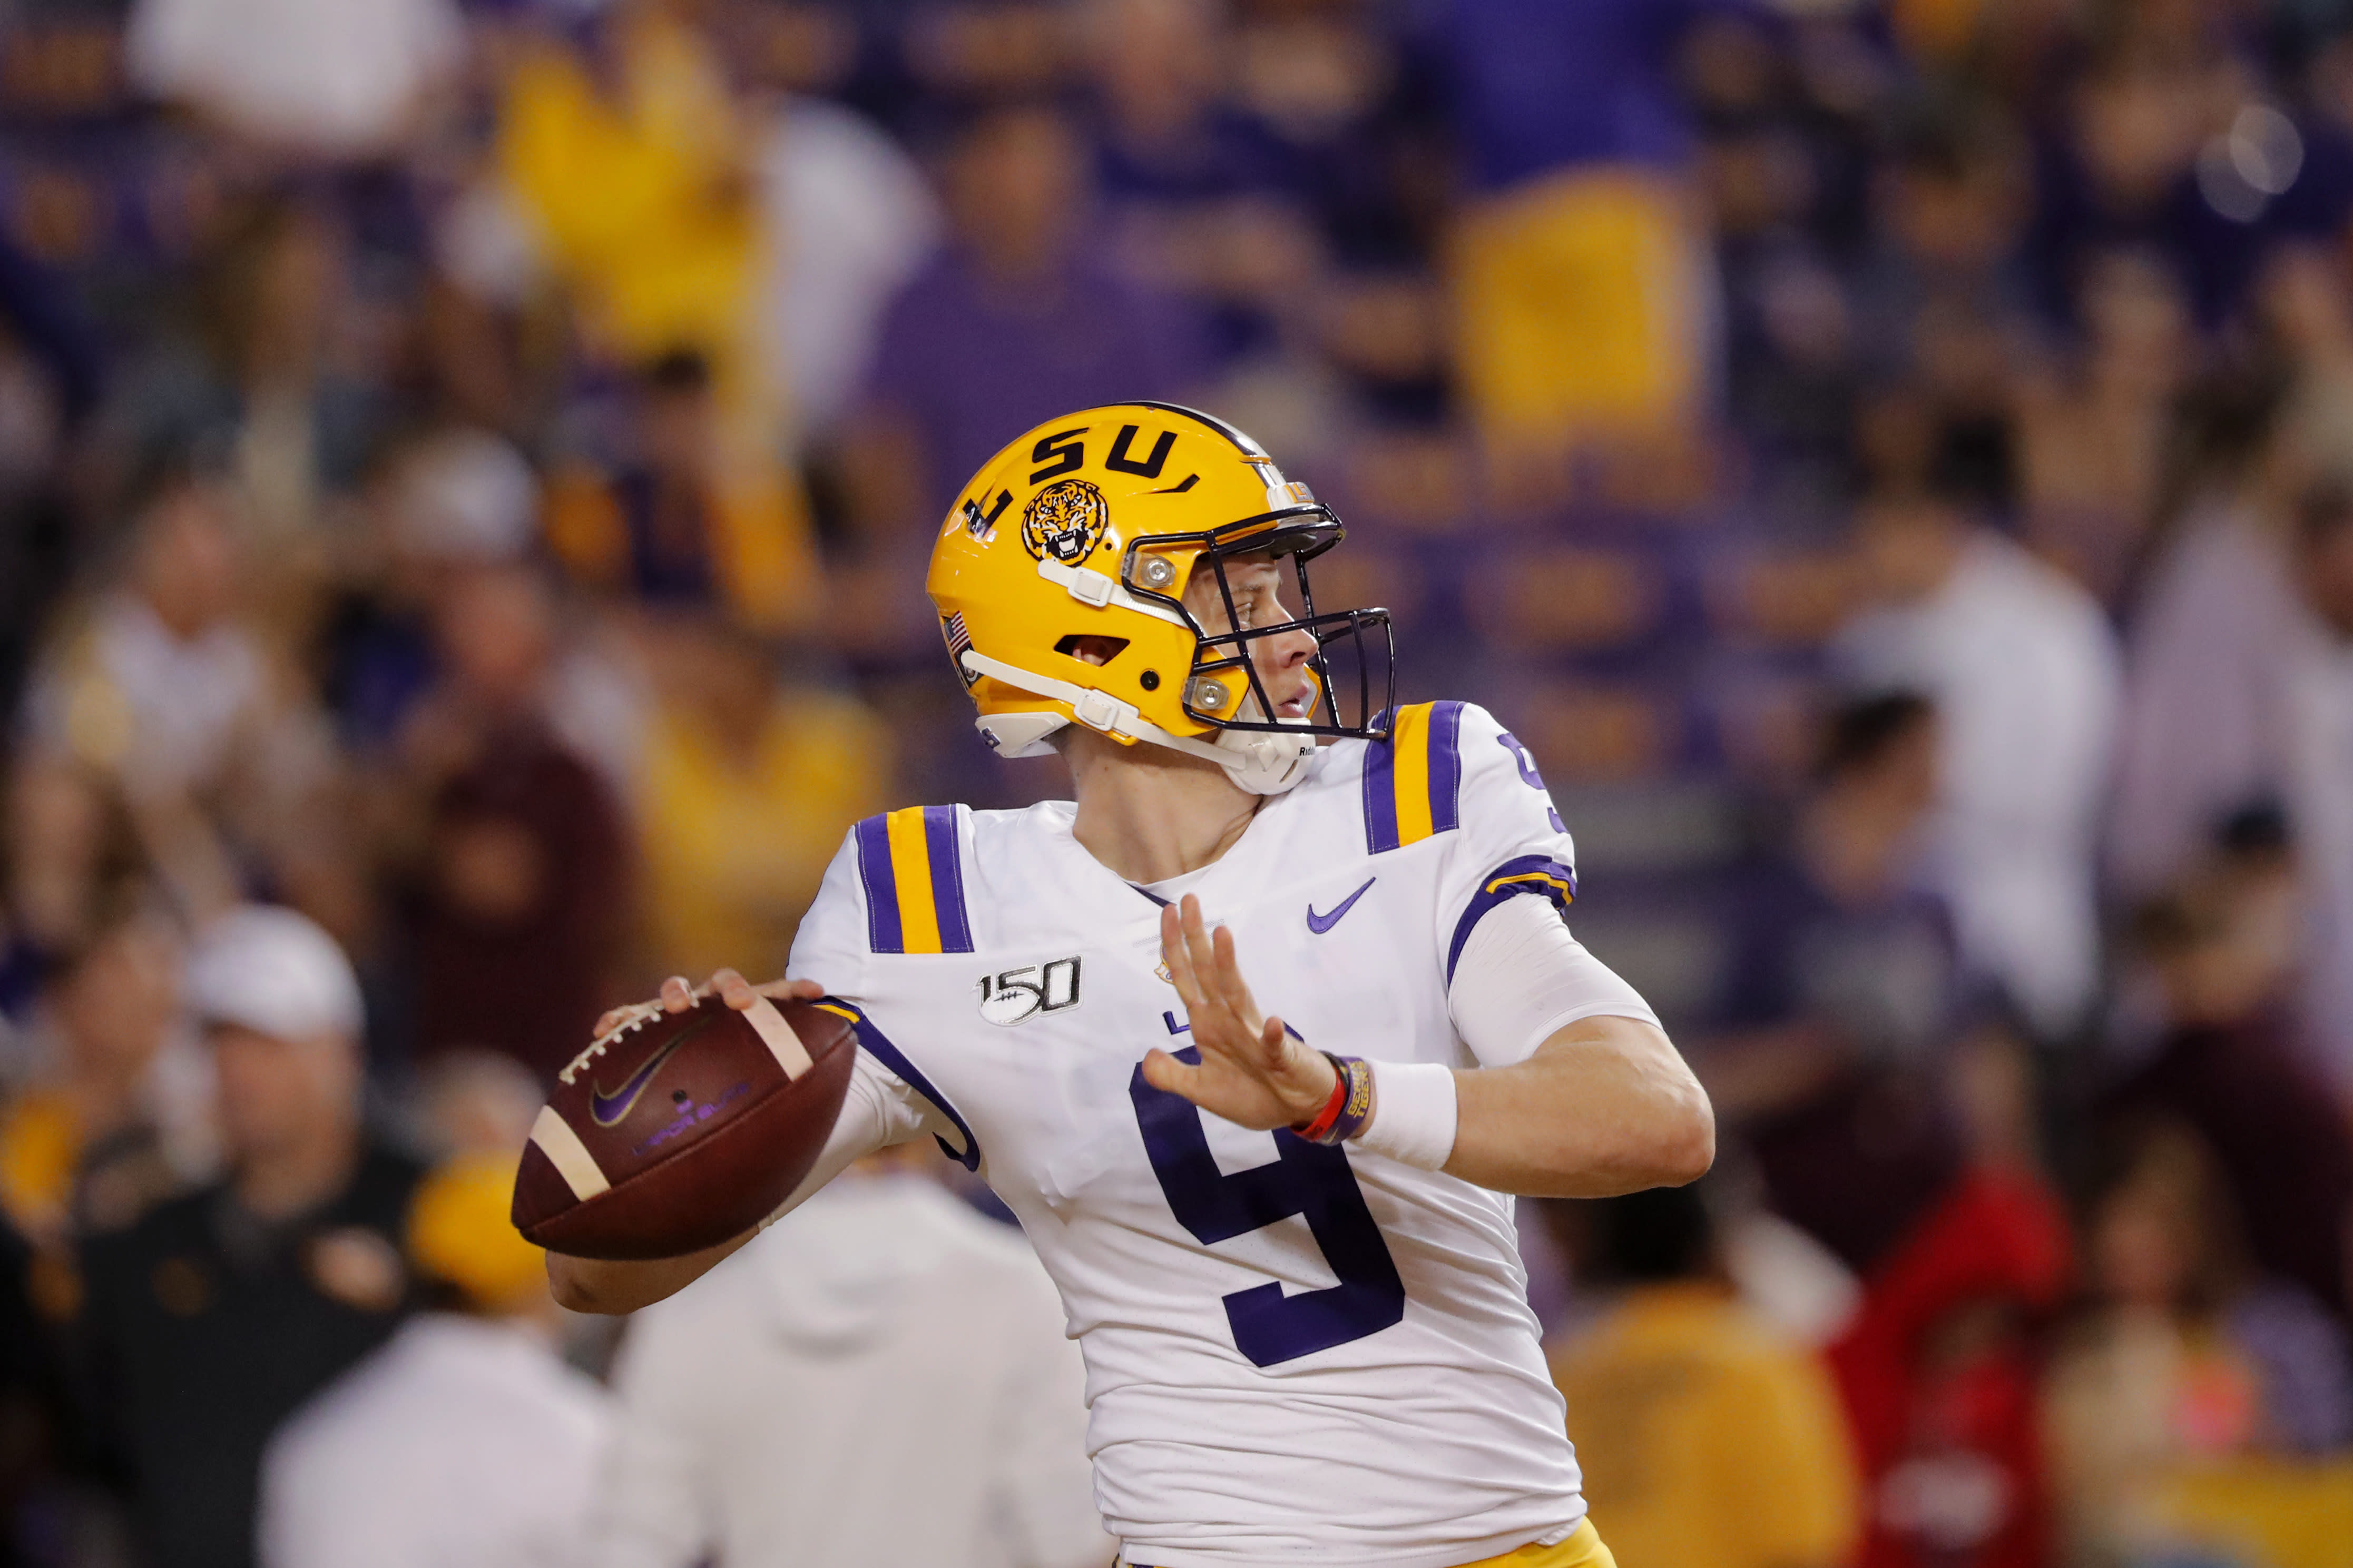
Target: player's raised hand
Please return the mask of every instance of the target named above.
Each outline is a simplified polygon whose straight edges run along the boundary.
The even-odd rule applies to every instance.
[[[1152,1049],[1143,1062],[1144,1076],[1153,1087],[1182,1096],[1202,1109],[1251,1129],[1272,1129],[1309,1121],[1324,1108],[1336,1084],[1336,1073],[1326,1058],[1289,1035],[1279,1017],[1261,1015],[1240,972],[1233,936],[1228,928],[1207,929],[1198,898],[1189,894],[1162,912],[1163,961],[1187,1010],[1200,1065],[1187,1065],[1165,1050]]]
[[[615,1007],[600,1016],[592,1032],[598,1038],[639,1017],[659,1011],[677,1013],[691,1009],[700,998],[717,993],[735,1011],[749,1009],[755,998],[813,1001],[826,994],[824,987],[812,981],[774,981],[754,986],[732,968],[722,968],[700,987],[691,986],[682,975],[666,978],[657,999]]]

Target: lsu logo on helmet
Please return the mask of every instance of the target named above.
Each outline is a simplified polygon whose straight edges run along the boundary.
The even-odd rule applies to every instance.
[[[1049,556],[1067,565],[1078,565],[1092,553],[1109,527],[1109,510],[1100,488],[1082,479],[1064,479],[1049,486],[1031,498],[1023,512],[1022,541],[1033,558],[1043,560]]]

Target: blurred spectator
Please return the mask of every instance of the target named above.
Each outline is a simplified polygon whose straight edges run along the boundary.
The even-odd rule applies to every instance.
[[[822,589],[808,521],[797,482],[771,459],[753,463],[730,456],[706,362],[693,353],[668,353],[646,367],[638,379],[635,430],[641,449],[610,478],[581,470],[558,476],[549,500],[548,542],[561,562],[580,581],[655,607],[722,608],[745,626],[770,633],[808,626],[821,607]]]
[[[11,363],[12,381],[37,366],[44,385],[12,384],[5,448],[16,468],[13,479],[48,478],[36,467],[46,455],[38,451],[40,437],[71,435],[99,401],[107,372],[107,343],[70,277],[41,262],[13,238],[0,238],[0,317],[5,317],[10,358],[20,354],[29,363]]]
[[[1855,289],[1857,353],[1873,385],[1852,410],[1852,479],[1867,488],[1901,491],[1930,489],[2000,514],[2015,506],[2022,458],[2019,445],[2035,435],[2017,419],[2019,367],[2029,349],[2031,299],[2015,256],[2031,184],[2025,150],[2009,120],[1992,104],[1931,102],[1914,110],[1880,171],[1881,233],[1860,270]]]
[[[73,1235],[120,1230],[161,1199],[206,1173],[212,1150],[206,1068],[182,1027],[179,989],[181,945],[171,925],[150,910],[113,910],[83,951],[60,956],[45,985],[21,1060],[11,1064],[0,1109],[0,1207],[18,1232],[47,1249],[67,1246]]]
[[[174,475],[161,482],[135,516],[121,587],[91,618],[93,625],[53,658],[30,711],[35,741],[153,781],[153,787],[185,787],[222,773],[236,744],[237,723],[260,699],[259,655],[234,617],[242,554],[225,488],[195,476]],[[103,681],[115,695],[110,706],[130,708],[100,740],[83,740],[76,709],[105,701],[79,686],[82,681]]]
[[[1866,1531],[1861,1568],[2034,1568],[2049,1561],[2049,1494],[2038,1430],[2032,1328],[2058,1301],[2070,1268],[2069,1236],[2058,1203],[2031,1163],[2031,1118],[2021,1054],[2013,1044],[1987,1039],[1959,1058],[1952,1082],[1968,1131],[1969,1164],[1865,1279],[1862,1308],[1830,1352],[1866,1480]]]
[[[1945,904],[1917,884],[1925,826],[1935,800],[1939,731],[1935,710],[1921,697],[1901,693],[1856,700],[1831,717],[1813,787],[1799,809],[1790,853],[1768,857],[1741,888],[1729,1033],[1709,1042],[1698,1061],[1721,1119],[1746,1131],[1772,1207],[1818,1237],[1852,1268],[1873,1265],[1950,1178],[1954,1148],[1935,1101],[1942,1058],[1958,1022],[1961,1001]]]
[[[2306,962],[2310,981],[2307,1016],[2316,1042],[2342,1095],[2353,1096],[2353,491],[2325,487],[2308,495],[2302,509],[2293,561],[2304,604],[2320,635],[2289,687],[2291,742],[2284,780],[2312,913]]]
[[[1081,14],[1093,95],[1097,165],[1112,255],[1123,274],[1142,285],[1188,293],[1216,312],[1219,349],[1226,357],[1267,346],[1274,310],[1312,281],[1321,259],[1313,229],[1294,196],[1300,174],[1271,132],[1229,103],[1234,44],[1225,6],[1215,0],[1093,0]]]
[[[2312,1058],[2345,1096],[2353,1088],[2353,493],[2332,482],[2308,488],[2292,499],[2276,496],[2281,478],[2304,468],[2295,450],[2316,437],[2293,406],[2266,461],[2270,483],[2259,478],[2240,507],[2203,515],[2183,533],[2152,588],[2135,641],[2132,688],[2113,841],[2126,888],[2147,889],[2183,868],[2191,849],[2227,812],[2267,797],[2284,803],[2297,850],[2307,908],[2303,958],[2303,1026]]]
[[[190,238],[195,265],[162,330],[146,336],[114,381],[96,428],[99,452],[112,468],[133,477],[176,462],[217,465],[235,478],[247,524],[269,544],[248,563],[268,584],[312,560],[329,502],[357,481],[381,424],[395,413],[393,337],[379,318],[352,213],[314,191],[216,196],[220,206]]]
[[[388,154],[417,130],[432,98],[450,84],[463,60],[466,43],[457,8],[449,0],[138,0],[126,45],[132,76],[144,90],[186,107],[257,143],[297,157],[361,159]]]
[[[1692,130],[1674,89],[1674,51],[1689,24],[1715,5],[1708,0],[1596,0],[1567,7],[1539,0],[1451,0],[1436,28],[1473,199],[1453,234],[1459,361],[1467,411],[1516,491],[1587,441],[1641,442],[1648,451],[1690,440],[1710,370],[1707,263],[1688,177]]]
[[[431,432],[407,450],[392,475],[387,548],[427,573],[448,566],[513,560],[530,552],[539,531],[540,498],[537,478],[522,454],[504,437],[478,428],[458,426]]]
[[[792,423],[799,436],[823,440],[851,405],[871,361],[884,310],[935,248],[944,222],[938,200],[912,157],[866,119],[824,99],[794,97],[773,116],[758,167],[769,267],[764,317],[769,357],[790,396]]]
[[[1206,368],[1198,324],[1162,295],[1119,281],[1103,270],[1087,235],[1094,213],[1083,144],[1065,116],[1045,105],[1018,105],[980,113],[956,139],[944,173],[952,245],[906,288],[886,314],[867,394],[868,413],[843,466],[866,525],[887,538],[926,537],[932,521],[953,503],[953,489],[993,454],[1019,420],[1126,398],[1176,396]]]
[[[634,859],[618,805],[606,784],[552,731],[544,707],[556,613],[543,582],[531,566],[480,567],[451,582],[438,610],[437,640],[445,682],[412,716],[403,738],[404,772],[396,784],[393,853],[403,876],[406,942],[415,978],[414,1047],[420,1060],[456,1048],[501,1050],[547,1079],[576,1051],[600,1012],[624,997],[622,944],[633,923]]]
[[[65,282],[0,238],[0,712],[15,711],[28,662],[55,598],[66,588],[72,569],[76,519],[60,469],[69,437],[98,394],[100,348]]]
[[[2136,922],[2137,943],[2152,972],[2165,1026],[2154,1057],[2106,1092],[2102,1109],[2110,1121],[2161,1115],[2196,1131],[2229,1180],[2227,1200],[2254,1263],[2348,1315],[2348,1241],[2353,1241],[2353,1131],[2320,1077],[2295,1049],[2291,1031],[2297,891],[2286,845],[2259,818],[2233,825],[2236,837],[2207,874],[2143,908]]]
[[[2116,721],[2119,680],[2115,639],[2095,603],[2078,586],[1946,502],[1924,497],[1881,499],[1861,517],[1861,546],[1876,602],[1840,633],[1834,652],[1847,679],[1861,689],[1905,689],[1928,695],[1938,710],[1940,804],[1934,881],[1953,913],[1960,952],[1970,968],[2000,986],[2039,1034],[2061,1037],[2083,1025],[2101,976],[2094,866],[2099,805]]]
[[[389,746],[417,700],[429,691],[436,673],[430,626],[433,607],[469,568],[514,562],[530,552],[539,533],[539,481],[522,454],[502,437],[477,428],[457,426],[432,431],[394,454],[372,488],[370,556],[366,577],[349,583],[323,628],[325,693],[348,746],[367,752]]]
[[[337,908],[345,872],[345,843],[327,812],[334,762],[314,717],[278,686],[260,644],[237,617],[245,555],[221,486],[182,472],[164,478],[136,513],[118,581],[51,642],[27,699],[11,829],[16,910],[34,942],[69,948],[87,937],[100,885],[115,864],[153,868],[185,918],[198,921],[235,900],[247,876],[269,876],[294,897]]]
[[[406,1226],[409,1258],[432,1308],[406,1320],[396,1335],[293,1415],[272,1440],[264,1459],[258,1531],[262,1568],[573,1568],[587,1560],[597,1473],[611,1435],[608,1396],[590,1378],[563,1363],[555,1342],[560,1315],[547,1291],[543,1253],[520,1238],[509,1220],[512,1152],[463,1156],[431,1172],[417,1187]]]
[[[1704,1194],[1687,1186],[1606,1200],[1595,1206],[1591,1277],[1623,1292],[1597,1326],[1549,1352],[1553,1375],[1565,1398],[1589,1504],[1626,1562],[1788,1568],[1845,1563],[1861,1524],[1853,1465],[1835,1391],[1819,1361],[1779,1338],[1734,1298]]]
[[[2248,1293],[2216,1171],[2202,1147],[2184,1130],[2157,1123],[2129,1139],[2115,1167],[2094,1189],[2084,1242],[2091,1305],[2053,1361],[2046,1400],[2053,1468],[2073,1562],[2146,1561],[2163,1545],[2154,1495],[2170,1471],[2271,1447],[2316,1448],[2342,1444],[2353,1429],[2353,1374],[2341,1334],[2304,1299]]]
[[[2131,628],[2126,693],[2108,847],[2114,878],[2129,897],[2154,897],[2188,870],[2221,818],[2257,800],[2279,797],[2285,745],[2282,685],[2310,618],[2300,613],[2286,549],[2299,485],[2310,483],[2319,433],[2310,400],[2274,383],[2227,387],[2188,431],[2209,468],[2142,587]]]
[[[981,1217],[908,1165],[929,1155],[893,1152],[854,1168],[715,1270],[702,1287],[639,1313],[616,1373],[621,1434],[597,1489],[596,1568],[682,1568],[714,1556],[740,1568],[817,1562],[833,1568],[885,1568],[913,1561],[992,1563],[1013,1568],[1082,1568],[1116,1551],[1095,1513],[1089,1471],[1083,1368],[1050,1285],[1018,1237]]]
[[[2084,344],[2071,363],[2021,378],[2018,421],[2024,532],[2032,546],[2109,605],[2117,603],[2158,510],[2176,403],[2193,370],[2191,324],[2179,285],[2158,258],[2140,253],[2116,251],[2091,261],[2081,294]]]
[[[1032,97],[1055,90],[1067,79],[1073,45],[1068,8],[1050,0],[992,0],[987,4],[933,8],[914,14],[901,37],[907,66],[930,103],[897,107],[903,131],[919,129],[923,113],[974,103]],[[890,0],[872,9],[888,16]]]
[[[1894,377],[1916,371],[1922,342],[1914,333],[1924,311],[1953,307],[1989,329],[2013,322],[2029,303],[2014,254],[2030,190],[2024,149],[2012,127],[1994,107],[1929,104],[1902,131],[1881,168],[1882,236],[1860,277],[1858,293],[1866,353],[1885,356],[1873,368]]]
[[[1794,1346],[1816,1351],[1832,1342],[1852,1318],[1862,1298],[1859,1279],[1837,1256],[1806,1230],[1748,1200],[1739,1204],[1722,1225],[1721,1249],[1725,1270],[1744,1306],[1764,1328]]]
[[[523,1145],[544,1097],[537,1079],[511,1058],[487,1052],[452,1052],[441,1058],[420,1078],[416,1095],[422,1141],[437,1152],[451,1159],[512,1155]]]
[[[779,681],[774,651],[733,626],[708,617],[670,621],[657,632],[659,701],[644,741],[638,789],[639,846],[645,871],[649,955],[654,972],[702,976],[723,965],[752,969],[782,962],[798,922],[850,824],[886,805],[892,759],[889,735],[870,710],[849,695]]]
[[[290,910],[244,906],[221,916],[200,935],[187,967],[187,996],[212,1045],[227,1177],[153,1209],[127,1229],[83,1243],[81,1305],[71,1324],[90,1446],[128,1491],[146,1561],[164,1568],[250,1568],[255,1500],[263,1444],[280,1419],[390,1334],[410,1288],[397,1242],[419,1168],[371,1135],[361,1116],[360,993],[349,965],[331,936]]]
[[[570,292],[594,349],[612,360],[637,364],[680,348],[698,353],[712,366],[732,438],[759,444],[773,438],[777,405],[754,344],[761,235],[748,150],[754,145],[720,62],[672,0],[621,0],[576,16],[565,37],[545,32],[533,37],[507,80],[499,112],[497,164],[540,260]]]
[[[2155,9],[2123,13],[2089,68],[2054,95],[2053,130],[2042,147],[2035,181],[2036,210],[2026,250],[2045,310],[2055,321],[2073,321],[2074,284],[2097,252],[2144,246],[2174,269],[2201,325],[2215,326],[2240,304],[2273,230],[2258,221],[2274,194],[2252,185],[2243,170],[2283,191],[2294,183],[2294,167],[2262,156],[2231,159],[2226,138],[2250,96],[2249,61],[2227,35],[2222,7],[2191,6],[2165,16]],[[2183,23],[2210,36],[2191,41],[2161,37],[2167,26]],[[2219,142],[2220,167],[2207,149]]]
[[[33,1307],[35,1261],[32,1248],[0,1215],[0,1418],[16,1436],[8,1452],[0,1456],[0,1518],[12,1523],[20,1518],[27,1497],[38,1490],[52,1436],[44,1407],[54,1404],[54,1369],[48,1333]],[[26,1557],[12,1528],[0,1540],[0,1566],[18,1568]]]
[[[393,751],[418,703],[434,695],[446,677],[435,636],[440,608],[477,571],[519,564],[532,554],[540,536],[541,485],[530,464],[509,440],[482,429],[458,426],[432,427],[393,451],[371,488],[367,546],[348,567],[320,633],[322,683],[346,743],[368,765]],[[645,702],[626,625],[591,616],[568,621],[543,673],[539,703],[554,729],[617,789],[627,786]]]

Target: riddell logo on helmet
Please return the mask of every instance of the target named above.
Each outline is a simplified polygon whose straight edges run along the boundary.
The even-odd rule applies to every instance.
[[[1042,560],[1049,556],[1068,566],[1083,563],[1100,542],[1109,524],[1108,507],[1098,487],[1084,480],[1066,479],[1047,487],[1031,499],[1023,511],[1022,541],[1033,557]]]

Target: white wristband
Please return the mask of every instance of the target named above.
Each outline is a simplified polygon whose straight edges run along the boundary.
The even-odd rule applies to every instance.
[[[1442,1064],[1370,1062],[1375,1086],[1375,1111],[1371,1121],[1352,1141],[1358,1146],[1422,1170],[1440,1171],[1451,1154],[1457,1134],[1458,1106],[1453,1070]]]

